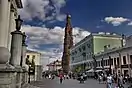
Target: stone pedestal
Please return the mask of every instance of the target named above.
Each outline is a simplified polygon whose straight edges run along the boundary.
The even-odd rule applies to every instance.
[[[24,45],[23,43],[22,48],[22,66],[24,67],[26,64],[26,55],[27,45]]]
[[[21,61],[21,57],[22,45],[22,39],[23,35],[21,31],[15,31],[11,33],[12,35],[11,49],[11,55],[10,64],[16,67],[16,66],[20,66]]]
[[[41,80],[42,78],[42,66],[40,65],[36,65],[35,68],[35,80]]]
[[[23,67],[22,70],[23,68],[22,79],[22,85],[29,83],[28,82],[28,72],[27,68]]]
[[[16,73],[17,75],[15,68],[7,63],[10,57],[10,53],[8,49],[4,47],[0,47],[0,55],[1,53],[0,58],[0,88],[15,88],[16,84]]]
[[[23,71],[21,67],[17,66],[18,67],[15,67],[17,73],[16,78],[16,88],[21,88],[22,82],[22,75]]]
[[[16,72],[15,69],[8,67],[8,66],[5,66],[0,68],[0,88],[16,88],[15,86],[16,86],[16,79],[15,78],[16,78],[16,74],[17,74]],[[6,67],[6,68],[5,67]]]

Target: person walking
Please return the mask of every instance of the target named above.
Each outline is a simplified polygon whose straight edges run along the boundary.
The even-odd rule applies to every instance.
[[[123,76],[122,75],[118,77],[118,83],[117,84],[119,88],[124,88],[123,83]]]
[[[112,88],[113,79],[111,75],[109,73],[109,76],[107,78],[107,83],[106,81],[107,88]]]
[[[103,82],[103,77],[100,75],[99,75],[98,79],[99,81],[99,85],[102,80]]]
[[[59,74],[60,83],[62,83],[63,79],[63,74],[61,74],[63,73]]]

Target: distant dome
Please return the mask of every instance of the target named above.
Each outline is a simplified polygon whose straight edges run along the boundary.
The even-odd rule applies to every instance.
[[[110,33],[108,32],[106,32],[106,35],[110,35]]]
[[[106,34],[103,32],[98,32],[98,34]]]
[[[69,15],[67,16],[71,18],[71,15]]]
[[[113,35],[118,35],[115,33],[113,33]]]

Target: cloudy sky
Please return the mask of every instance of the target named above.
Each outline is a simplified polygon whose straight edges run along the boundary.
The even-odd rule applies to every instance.
[[[41,63],[44,65],[56,59],[61,59],[63,48],[63,41],[65,22],[66,15],[67,13],[71,14],[72,18],[71,18],[73,30],[74,39],[74,43],[76,43],[92,32],[114,32],[122,34],[123,33],[127,35],[128,35],[132,34],[132,0],[22,0],[24,8],[18,11],[20,12],[21,17],[24,21],[23,25],[22,30],[25,31],[28,36],[27,40],[28,48],[34,50],[36,50],[42,53],[42,59]]]

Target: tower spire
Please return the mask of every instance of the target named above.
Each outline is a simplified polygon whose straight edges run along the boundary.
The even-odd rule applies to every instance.
[[[71,15],[67,14],[66,21],[65,33],[64,40],[64,46],[62,60],[62,68],[65,73],[68,73],[70,66],[69,68],[70,56],[70,49],[73,45],[73,39],[72,32],[71,19]]]

